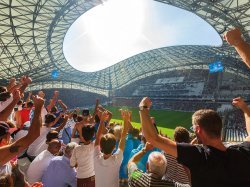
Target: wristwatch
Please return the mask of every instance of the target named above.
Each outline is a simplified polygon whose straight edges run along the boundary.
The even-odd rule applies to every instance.
[[[139,110],[141,111],[145,109],[149,109],[148,108],[147,106],[139,106]]]

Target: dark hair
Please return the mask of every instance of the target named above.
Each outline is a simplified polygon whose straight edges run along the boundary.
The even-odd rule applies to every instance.
[[[5,92],[7,92],[7,88],[4,86],[0,86],[0,93]]]
[[[101,149],[102,153],[107,154],[111,154],[114,149],[116,145],[116,139],[114,135],[110,133],[108,133],[106,134],[101,137],[100,144]]]
[[[87,126],[83,126],[82,129],[82,135],[85,141],[89,141],[93,138],[95,133],[95,129],[93,125],[85,125]]]
[[[179,126],[180,127],[176,127],[174,133],[174,140],[179,143],[190,143],[190,136],[189,132],[186,128]]]
[[[3,187],[8,187],[13,186],[13,180],[11,176],[12,175],[4,174],[6,175],[1,175],[0,178],[0,186]]]
[[[95,118],[95,123],[100,123],[100,119],[98,115],[96,113]]]
[[[11,97],[10,93],[8,92],[0,92],[0,101],[5,101],[9,98]]]
[[[132,128],[131,133],[134,138],[138,138],[139,137],[139,133],[140,133],[139,129],[135,128]]]
[[[52,122],[55,121],[56,117],[55,116],[51,114],[47,114],[46,116],[45,114],[45,123],[47,124]]]
[[[83,117],[81,116],[77,116],[77,122],[81,122],[83,119]]]
[[[81,115],[85,117],[89,115],[89,109],[83,109],[82,113],[83,114]]]
[[[50,112],[54,113],[52,112],[57,112],[57,107],[55,106],[53,106],[50,111]]]
[[[53,130],[49,132],[48,133],[46,136],[46,143],[48,143],[52,140],[54,139],[58,139],[58,135],[59,133],[57,131]]]
[[[17,103],[17,105],[19,105],[23,104],[23,101],[21,100],[20,99]]]
[[[27,103],[27,107],[30,108],[32,108],[34,104],[32,103],[34,102],[30,101]]]
[[[77,118],[78,116],[75,112],[72,116],[74,121],[77,122]]]
[[[207,135],[213,138],[217,138],[221,137],[222,123],[222,121],[219,115],[214,110],[208,109],[203,109],[195,112],[192,117],[192,121],[193,125],[198,125],[204,130]]]

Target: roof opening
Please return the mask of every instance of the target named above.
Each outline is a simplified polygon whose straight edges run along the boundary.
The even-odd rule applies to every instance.
[[[70,65],[76,69],[85,72],[93,72],[101,70],[111,66],[123,60],[140,53],[150,50],[167,46],[184,45],[202,45],[219,46],[223,44],[221,38],[214,28],[201,18],[193,13],[162,3],[151,0],[110,0],[88,11],[78,18],[72,25],[67,32],[63,44],[63,49],[65,57]]]

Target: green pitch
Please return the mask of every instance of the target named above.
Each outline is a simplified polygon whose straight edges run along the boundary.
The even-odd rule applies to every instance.
[[[189,127],[190,129],[192,123],[191,120],[192,113],[190,112],[183,112],[164,110],[151,110],[150,112],[150,116],[155,117],[157,128],[164,134],[165,134],[171,138],[173,137],[173,132],[176,126],[181,126],[186,127],[189,131]],[[134,127],[139,128],[141,127],[140,122],[140,118],[138,108],[134,108],[122,107],[123,108],[121,109],[126,109],[132,111],[132,123]],[[111,121],[120,123],[121,122],[122,122],[119,110],[121,107],[108,107],[107,109],[111,111],[113,114],[112,120]]]

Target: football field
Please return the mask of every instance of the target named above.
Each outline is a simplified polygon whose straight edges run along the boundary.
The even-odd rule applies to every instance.
[[[181,112],[177,111],[161,110],[150,110],[150,116],[155,117],[156,124],[158,129],[164,134],[165,134],[169,137],[173,138],[173,132],[176,126],[182,126],[188,129],[189,130],[192,124],[191,120],[192,112]],[[132,125],[137,128],[141,127],[140,123],[140,119],[139,112],[138,108],[134,108],[122,107],[123,108],[121,109],[126,109],[132,111]],[[107,107],[107,109],[111,111],[113,114],[112,120],[111,121],[120,123],[121,121],[122,123],[121,116],[119,110],[121,107]]]

